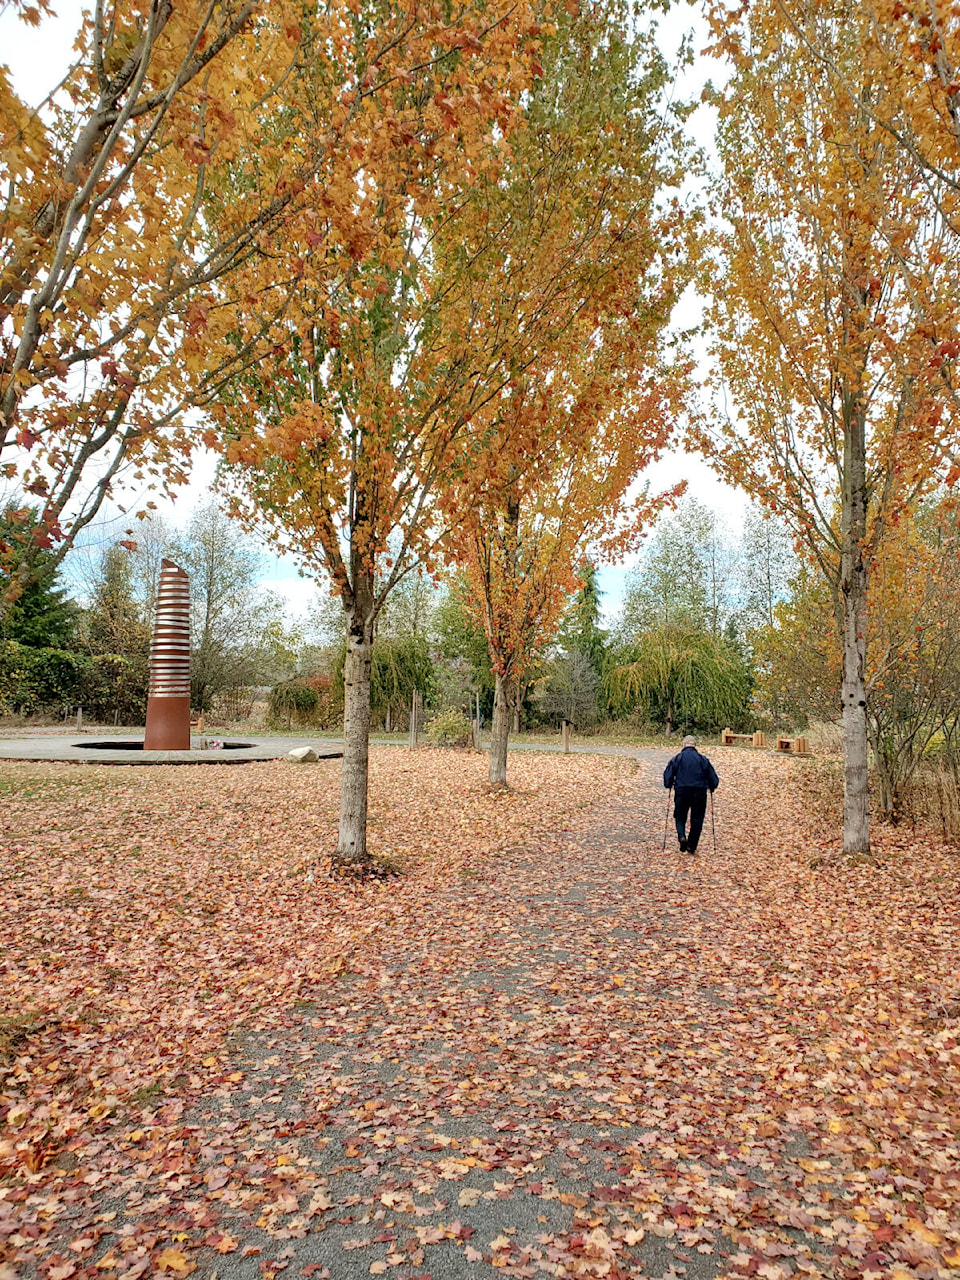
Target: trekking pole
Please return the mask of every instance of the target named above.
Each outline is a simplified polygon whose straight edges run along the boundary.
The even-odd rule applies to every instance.
[[[662,854],[665,854],[665,851],[669,821],[670,809],[670,800],[672,792],[672,785],[668,790],[668,797],[664,828],[662,850]]]
[[[710,801],[711,819],[713,842],[713,848],[714,856],[716,856],[716,841],[715,818],[715,813],[714,792],[710,791]]]

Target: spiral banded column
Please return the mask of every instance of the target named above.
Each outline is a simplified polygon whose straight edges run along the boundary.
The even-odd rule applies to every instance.
[[[172,561],[163,558],[162,562],[150,659],[150,679],[146,718],[145,751],[190,750],[190,596],[188,575]]]

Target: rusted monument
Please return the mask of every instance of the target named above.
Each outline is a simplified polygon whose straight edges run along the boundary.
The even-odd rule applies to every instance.
[[[150,661],[150,679],[143,751],[181,751],[190,749],[190,599],[188,574],[171,560],[162,560]]]

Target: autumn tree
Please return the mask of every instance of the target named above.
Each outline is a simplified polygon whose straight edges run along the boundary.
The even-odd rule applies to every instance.
[[[341,816],[336,860],[344,864],[366,863],[367,774],[372,648],[377,619],[395,586],[433,553],[444,530],[435,509],[438,492],[456,483],[483,453],[482,434],[468,428],[483,406],[531,359],[524,322],[537,334],[554,321],[552,311],[522,313],[522,297],[534,284],[522,269],[503,293],[492,286],[494,264],[511,246],[510,220],[487,218],[478,192],[494,182],[517,133],[521,103],[538,68],[539,45],[551,33],[524,4],[504,10],[486,0],[472,0],[451,10],[438,1],[407,12],[371,5],[360,13],[380,31],[397,26],[389,94],[367,96],[354,119],[352,169],[336,183],[317,187],[311,207],[272,244],[259,267],[259,290],[291,286],[288,328],[271,361],[237,381],[218,409],[218,422],[236,509],[296,555],[305,570],[332,582],[342,601],[347,627]]]
[[[251,0],[226,0],[219,4],[120,1],[97,5],[81,19],[72,66],[51,74],[51,94],[35,109],[19,99],[6,73],[0,74],[0,125],[4,202],[0,225],[0,456],[6,472],[43,500],[39,524],[0,603],[1,614],[30,583],[43,548],[60,560],[124,474],[160,473],[171,483],[182,479],[191,441],[181,417],[184,405],[219,364],[237,359],[236,349],[220,347],[212,330],[202,360],[183,343],[201,327],[215,281],[257,251],[257,239],[289,204],[296,169],[278,149],[257,138],[257,111],[293,78],[303,51],[294,6],[282,2],[259,14]],[[246,174],[246,191],[235,190],[229,227],[214,244],[205,239],[206,209],[227,160]],[[317,157],[298,157],[297,164],[309,172]],[[26,20],[39,12],[18,4]]]
[[[658,503],[644,492],[630,500],[631,483],[663,447],[669,432],[659,388],[648,385],[631,405],[628,389],[620,384],[616,405],[604,401],[602,412],[579,397],[567,405],[572,419],[562,440],[552,437],[547,456],[531,458],[523,466],[514,454],[502,479],[490,481],[457,525],[455,546],[469,589],[468,601],[475,617],[483,623],[495,680],[489,775],[492,784],[506,786],[509,733],[527,672],[553,638],[571,595],[579,588],[578,566],[587,551],[597,559],[614,558],[629,548],[639,526],[651,519]],[[570,363],[565,393],[569,395],[576,376]],[[559,406],[552,401],[553,430],[558,428]],[[612,383],[619,380],[611,369],[603,372]]]
[[[217,398],[226,380],[263,358],[291,301],[296,253],[270,281],[258,268],[291,218],[308,216],[300,249],[335,279],[368,233],[351,197],[361,164],[373,162],[365,105],[377,97],[392,98],[412,68],[421,67],[420,89],[435,57],[456,57],[502,16],[491,9],[396,6],[341,0],[311,9],[294,0],[220,0],[216,3],[116,0],[93,6],[80,22],[73,65],[52,72],[51,92],[36,110],[18,97],[6,72],[0,72],[0,172],[4,193],[0,229],[0,465],[42,502],[39,523],[0,599],[0,616],[35,575],[40,549],[62,558],[80,531],[95,519],[107,494],[127,481],[175,485],[184,480],[190,453],[201,438],[184,413]],[[344,259],[319,252],[316,227],[335,224]],[[523,49],[527,8],[522,4],[505,23],[514,49]],[[379,146],[406,148],[416,139],[401,127],[380,138]],[[49,19],[49,6],[15,2],[24,19]],[[485,119],[497,119],[501,85],[490,84]],[[450,108],[441,93],[433,109],[439,121]]]
[[[678,131],[660,116],[666,70],[650,39],[630,31],[620,4],[597,5],[565,25],[544,52],[543,71],[529,97],[528,130],[515,145],[495,188],[483,195],[488,218],[512,220],[516,238],[498,273],[497,286],[503,293],[527,270],[532,292],[522,295],[524,310],[552,308],[556,319],[541,337],[525,326],[523,336],[532,357],[485,406],[480,421],[497,439],[486,473],[464,477],[472,495],[446,546],[468,581],[472,606],[487,635],[495,683],[489,776],[492,784],[506,785],[509,732],[525,672],[553,635],[578,581],[578,567],[585,558],[615,558],[632,546],[659,503],[634,483],[666,443],[683,381],[682,363],[667,364],[664,332],[684,277],[680,257],[687,225],[666,191],[679,179],[682,151]]]
[[[895,116],[897,86],[873,82],[849,34],[854,6],[840,2],[817,6],[808,37],[801,40],[775,0],[729,15],[720,32],[721,46],[734,57],[735,72],[721,100],[719,144],[724,173],[717,192],[716,270],[710,274],[714,352],[723,382],[735,406],[733,417],[702,421],[699,437],[725,477],[751,491],[766,508],[784,516],[830,588],[843,654],[844,850],[852,854],[869,849],[866,596],[871,563],[891,524],[935,479],[955,429],[938,402],[939,376],[929,344],[952,314],[953,245],[915,163],[878,122],[878,109]],[[810,48],[814,42],[858,89],[855,103]]]
[[[832,591],[820,572],[801,562],[784,598],[775,603],[768,620],[750,630],[750,642],[756,673],[756,696],[761,708],[775,708],[782,726],[799,731],[817,722],[834,726],[840,721],[840,648]]]
[[[905,516],[879,555],[871,585],[868,625],[873,657],[868,670],[868,725],[876,766],[880,806],[883,818],[895,822],[901,818],[905,790],[931,745],[942,738],[955,736],[960,722],[960,529],[954,504],[936,495]]]
[[[906,512],[875,554],[868,591],[867,626],[867,722],[878,787],[879,812],[885,820],[896,822],[902,815],[906,789],[933,744],[954,739],[960,724],[960,566],[957,513],[953,502],[940,493]],[[833,719],[841,673],[841,651],[832,622],[831,595],[819,577],[801,571],[793,585],[791,597],[776,608],[773,626],[757,633],[758,647],[765,657],[763,682],[774,676],[796,718]]]
[[[771,34],[780,32],[785,25],[835,83],[836,88],[886,132],[930,181],[927,189],[954,233],[960,232],[960,104],[956,98],[960,89],[960,11],[953,0],[862,0],[844,13],[846,57],[831,43],[822,41],[818,18],[822,10],[815,0],[779,0],[776,13],[769,12]],[[895,94],[864,98],[861,91],[863,83],[895,86]],[[849,50],[855,49],[859,74],[850,75]],[[713,12],[723,20],[719,6]]]

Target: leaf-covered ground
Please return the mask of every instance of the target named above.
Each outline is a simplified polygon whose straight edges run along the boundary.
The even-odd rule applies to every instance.
[[[513,795],[489,795],[476,756],[383,749],[374,754],[373,845],[403,865],[402,877],[362,887],[331,881],[319,856],[332,845],[338,766],[147,770],[8,765],[3,772],[3,1132],[0,1208],[7,1272],[55,1279],[200,1274],[227,1280],[277,1276],[356,1277],[608,1276],[937,1277],[960,1274],[959,854],[907,833],[878,841],[876,860],[848,868],[831,857],[795,761],[721,751],[716,855],[708,831],[696,860],[661,852],[665,802],[656,761],[537,755],[512,757]]]

